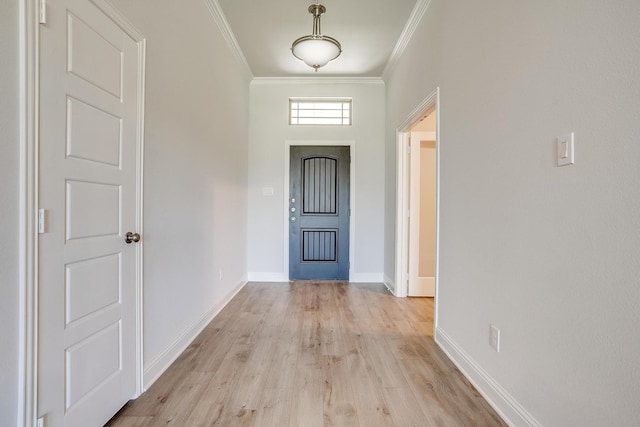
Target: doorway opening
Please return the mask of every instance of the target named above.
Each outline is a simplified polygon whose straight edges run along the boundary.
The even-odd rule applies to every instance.
[[[437,319],[439,224],[439,151],[440,142],[439,121],[439,92],[437,88],[419,105],[413,111],[397,129],[397,176],[396,231],[396,262],[395,293],[397,297],[418,296],[434,296],[434,324]]]
[[[409,140],[410,155],[409,168],[409,234],[408,238],[409,250],[408,271],[409,275],[407,295],[414,297],[435,297],[435,240],[436,220],[435,216],[436,208],[436,141],[435,128],[436,114],[434,110],[423,118],[416,126],[411,129]]]

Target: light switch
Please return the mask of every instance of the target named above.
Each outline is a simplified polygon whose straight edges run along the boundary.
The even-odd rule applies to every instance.
[[[272,187],[263,187],[262,190],[262,195],[265,196],[273,196],[274,194],[274,188]]]
[[[574,164],[574,132],[557,138],[557,166],[562,166]]]

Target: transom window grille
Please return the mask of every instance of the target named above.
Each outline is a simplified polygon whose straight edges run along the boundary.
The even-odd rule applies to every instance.
[[[336,125],[347,126],[352,124],[351,120],[352,114],[352,100],[347,98],[329,99],[316,99],[290,98],[289,103],[289,125]]]

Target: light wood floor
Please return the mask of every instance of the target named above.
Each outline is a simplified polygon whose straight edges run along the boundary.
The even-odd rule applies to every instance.
[[[291,283],[249,283],[224,309],[146,393],[126,406],[107,425],[111,427],[181,426],[257,426],[261,427],[344,426],[378,427],[389,426],[501,426],[505,424],[433,342],[433,299],[395,298],[381,285],[364,285],[328,282],[296,282]]]

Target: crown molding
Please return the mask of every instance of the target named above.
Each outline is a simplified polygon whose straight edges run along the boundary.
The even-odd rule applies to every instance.
[[[234,55],[249,77],[253,79],[253,74],[245,57],[238,43],[222,10],[218,0],[204,0],[204,2],[208,8],[214,20],[227,44]]]
[[[416,29],[423,17],[431,2],[431,0],[418,0],[415,5],[413,10],[401,34],[382,74],[382,78],[386,79],[391,72],[395,67],[411,39]]]
[[[311,84],[323,85],[350,84],[372,84],[376,85],[380,84],[384,85],[384,82],[381,77],[254,77],[251,82],[251,84]]]

